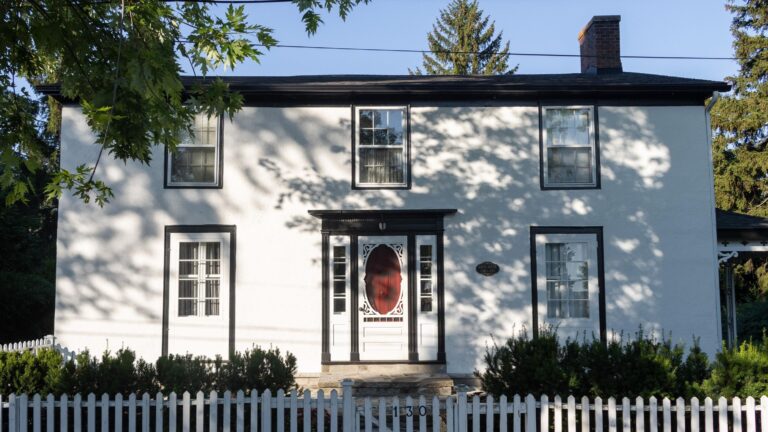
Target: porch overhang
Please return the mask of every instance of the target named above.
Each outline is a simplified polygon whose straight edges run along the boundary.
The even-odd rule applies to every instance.
[[[725,308],[726,335],[726,342],[729,347],[733,347],[737,340],[736,305],[735,290],[733,272],[733,264],[738,259],[743,259],[756,254],[763,254],[768,253],[768,218],[758,217],[717,209],[716,213],[717,231],[717,245],[718,263],[724,270],[724,285],[720,287]]]

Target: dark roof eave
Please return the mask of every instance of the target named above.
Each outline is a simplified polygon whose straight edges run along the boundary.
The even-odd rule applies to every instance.
[[[416,98],[425,100],[508,99],[538,97],[591,97],[614,98],[622,97],[645,98],[679,98],[689,100],[705,100],[715,91],[730,91],[730,85],[724,82],[681,78],[642,74],[625,73],[605,76],[593,76],[578,74],[476,77],[430,76],[306,76],[284,77],[223,77],[233,90],[240,92],[248,102],[266,100],[274,102],[302,100],[324,102],[331,100],[346,101],[365,98]],[[37,85],[38,92],[62,100],[59,85]],[[211,80],[192,77],[182,77],[186,87]]]

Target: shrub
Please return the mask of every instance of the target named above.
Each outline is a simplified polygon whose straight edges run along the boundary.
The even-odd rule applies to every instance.
[[[157,390],[155,367],[141,359],[137,360],[134,352],[127,349],[120,349],[113,355],[109,352],[105,352],[100,360],[95,357],[91,357],[87,350],[77,355],[76,360],[72,360],[66,363],[62,369],[58,389],[60,393],[76,393],[87,394],[92,392],[98,395],[103,393],[114,394],[120,393],[124,395],[147,392],[154,394]]]
[[[739,396],[743,397],[750,396],[757,397],[768,394],[768,337],[763,337],[761,342],[744,342],[740,345],[732,349],[723,349],[716,357],[712,370],[711,376],[703,382],[702,389],[703,393],[712,397],[719,396],[730,397]]]
[[[290,352],[283,357],[278,348],[263,350],[259,346],[241,353],[234,353],[229,362],[221,366],[219,388],[224,390],[255,389],[262,391],[268,389],[275,391],[279,389],[287,390],[295,387],[295,375],[297,370],[296,359]]]
[[[42,349],[35,353],[30,351],[16,352],[0,352],[0,394],[21,393],[37,393],[46,394],[56,391],[61,371],[62,357],[58,352],[50,349]]]
[[[737,320],[738,336],[741,341],[754,341],[758,343],[762,340],[764,334],[768,328],[768,301],[756,301],[738,305],[736,314]]]
[[[708,375],[708,360],[695,341],[687,357],[684,356],[684,348],[681,344],[673,345],[669,339],[658,340],[639,331],[633,340],[616,339],[605,343],[595,339],[578,341],[568,339],[561,345],[553,327],[540,330],[537,338],[531,339],[524,333],[509,339],[504,345],[487,348],[485,356],[486,370],[482,373],[476,372],[484,390],[496,395],[507,394],[568,394],[606,397],[637,396],[683,396],[688,397],[699,392],[701,381]]]
[[[214,365],[205,357],[195,357],[190,354],[185,355],[170,355],[161,357],[156,361],[157,380],[159,385],[164,393],[176,392],[180,394],[185,391],[194,392],[200,391],[208,392],[214,389],[215,379]],[[219,358],[217,362],[220,366],[221,361]]]

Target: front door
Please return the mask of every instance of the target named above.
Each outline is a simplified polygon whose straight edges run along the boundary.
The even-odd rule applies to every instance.
[[[358,238],[359,262],[359,284],[358,295],[359,313],[358,317],[359,327],[359,348],[360,360],[408,360],[408,279],[407,236],[362,236]]]

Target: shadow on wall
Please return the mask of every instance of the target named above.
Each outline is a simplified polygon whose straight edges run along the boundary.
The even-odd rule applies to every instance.
[[[234,125],[225,121],[225,141],[231,127],[239,138],[225,144],[225,181],[223,190],[163,190],[161,152],[157,150],[152,168],[110,162],[104,169],[117,197],[101,210],[76,211],[73,204],[60,214],[60,238],[86,237],[94,239],[60,252],[58,280],[69,280],[76,295],[57,298],[58,308],[71,317],[86,307],[97,311],[100,318],[127,322],[160,320],[163,276],[155,261],[163,257],[156,244],[167,224],[227,223],[233,216],[248,217],[255,213],[282,213],[286,229],[311,235],[312,243],[306,245],[320,255],[319,222],[305,212],[309,209],[340,209],[459,208],[459,214],[446,221],[446,304],[453,305],[446,332],[455,337],[454,349],[482,349],[487,335],[510,336],[518,320],[529,320],[530,292],[529,225],[608,225],[623,227],[605,233],[607,315],[623,318],[629,328],[659,326],[648,317],[658,317],[657,304],[665,238],[653,228],[672,204],[662,199],[674,151],[660,141],[655,125],[642,110],[612,114],[611,129],[601,121],[602,190],[576,191],[539,191],[538,114],[535,107],[465,107],[412,109],[412,190],[354,191],[350,188],[351,169],[349,108],[334,118],[320,114],[323,109],[246,109],[237,116]],[[503,271],[490,279],[474,273],[475,264],[487,260],[499,263]],[[320,285],[315,273],[310,274],[306,283]],[[111,221],[107,224],[89,224],[94,218]],[[113,315],[115,305],[121,305],[122,314]],[[241,183],[229,181],[233,175],[243,178]]]
[[[459,215],[447,221],[446,255],[447,303],[454,306],[447,333],[457,335],[457,343],[475,345],[488,334],[509,335],[516,320],[509,320],[510,311],[518,311],[514,318],[528,319],[530,310],[520,310],[520,305],[530,305],[529,225],[622,225],[621,232],[606,232],[607,314],[624,320],[627,328],[636,329],[639,322],[651,329],[660,327],[653,321],[662,255],[662,237],[653,229],[657,222],[648,209],[664,210],[664,179],[671,167],[671,151],[659,139],[654,126],[642,110],[613,116],[612,121],[621,128],[603,128],[602,191],[539,191],[538,116],[536,109],[466,107],[462,108],[413,108],[412,113],[412,189],[408,191],[350,191],[351,172],[349,122],[345,120],[338,125],[344,133],[328,133],[329,125],[308,111],[288,116],[281,110],[261,110],[247,121],[253,130],[269,129],[271,133],[258,139],[264,153],[257,163],[264,171],[253,168],[249,178],[258,184],[266,171],[279,186],[279,193],[271,204],[276,211],[291,206],[309,209],[338,209],[459,208]],[[313,233],[319,232],[319,221],[303,212],[284,221],[287,228]],[[475,264],[488,259],[502,264],[502,273],[492,278],[482,278],[473,271]],[[280,163],[280,151],[287,143],[302,151],[297,165]],[[327,170],[329,152],[344,165]]]

